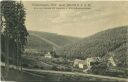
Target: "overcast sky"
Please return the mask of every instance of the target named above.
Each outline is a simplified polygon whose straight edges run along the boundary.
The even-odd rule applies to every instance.
[[[35,8],[31,5],[34,3],[34,4],[36,3],[40,4],[45,2],[42,1],[42,2],[37,1],[33,2],[32,1],[30,2],[24,1],[23,3],[26,9],[26,26],[28,30],[42,31],[47,32],[57,33],[63,35],[67,35],[81,37],[85,37],[93,34],[100,31],[118,26],[127,25],[128,25],[128,2],[95,2],[85,2],[91,4],[91,9],[77,10],[72,9],[72,10],[61,9],[59,10],[53,10],[45,9],[47,10],[41,9],[33,9]]]

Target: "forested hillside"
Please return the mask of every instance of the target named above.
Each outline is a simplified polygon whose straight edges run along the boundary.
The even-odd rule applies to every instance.
[[[62,56],[68,58],[73,59],[71,58],[76,59],[74,58],[84,59],[88,57],[98,56],[101,57],[110,56],[109,54],[110,52],[114,54],[114,57],[116,61],[119,65],[125,65],[126,63],[127,58],[128,60],[128,55],[127,51],[128,47],[127,42],[128,36],[127,32],[128,26],[121,26],[123,27],[119,27],[111,29],[106,30],[95,34],[86,38],[85,38],[82,40],[78,42],[71,45],[65,46],[62,50]]]
[[[41,32],[33,31],[29,31],[30,36],[28,38],[28,43],[26,47],[27,48],[31,49],[29,48],[34,49],[40,51],[44,51],[49,50],[47,51],[54,49],[52,48],[56,46],[52,45],[52,44],[54,44],[60,47],[65,46],[65,45],[73,43],[79,41],[81,38],[67,36],[59,35],[55,33]],[[40,39],[42,38],[48,40],[47,41]],[[49,41],[50,41],[52,43],[51,45],[49,42],[48,42]],[[36,34],[36,36],[35,36],[31,34]],[[37,37],[38,36],[40,37]]]
[[[31,35],[30,36],[29,38],[28,36],[28,40],[27,49],[34,49],[40,51],[52,50],[52,45],[42,40],[41,40],[35,36]]]

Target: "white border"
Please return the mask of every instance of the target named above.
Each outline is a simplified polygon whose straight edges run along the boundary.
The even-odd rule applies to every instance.
[[[128,1],[128,0],[12,0],[15,1]],[[4,0],[7,1],[12,1],[10,0]],[[2,0],[0,0],[0,1],[4,1]]]

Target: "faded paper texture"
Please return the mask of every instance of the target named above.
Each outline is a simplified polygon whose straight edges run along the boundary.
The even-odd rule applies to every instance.
[[[72,82],[76,81],[99,82],[128,82],[128,38],[128,10],[127,12],[128,6],[128,1],[26,1],[14,1],[13,4],[6,1],[9,4],[1,3],[3,5],[9,5],[10,10],[6,11],[6,7],[1,7],[2,12],[1,17],[2,22],[1,39],[1,80],[4,81],[29,82],[63,82],[67,81]],[[22,8],[16,5],[22,5]],[[12,13],[14,12],[19,12],[16,14]],[[12,22],[13,18],[15,20]]]

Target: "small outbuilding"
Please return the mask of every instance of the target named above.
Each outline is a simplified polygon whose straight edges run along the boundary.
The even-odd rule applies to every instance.
[[[107,65],[110,67],[111,66],[115,67],[116,65],[116,64],[112,56],[109,58],[108,57],[108,61]]]
[[[43,56],[46,58],[52,59],[50,58],[52,58],[52,54],[51,56],[50,52],[49,52]]]
[[[73,66],[76,67],[81,68],[79,69],[83,69],[86,63],[85,60],[75,59],[74,62]]]

